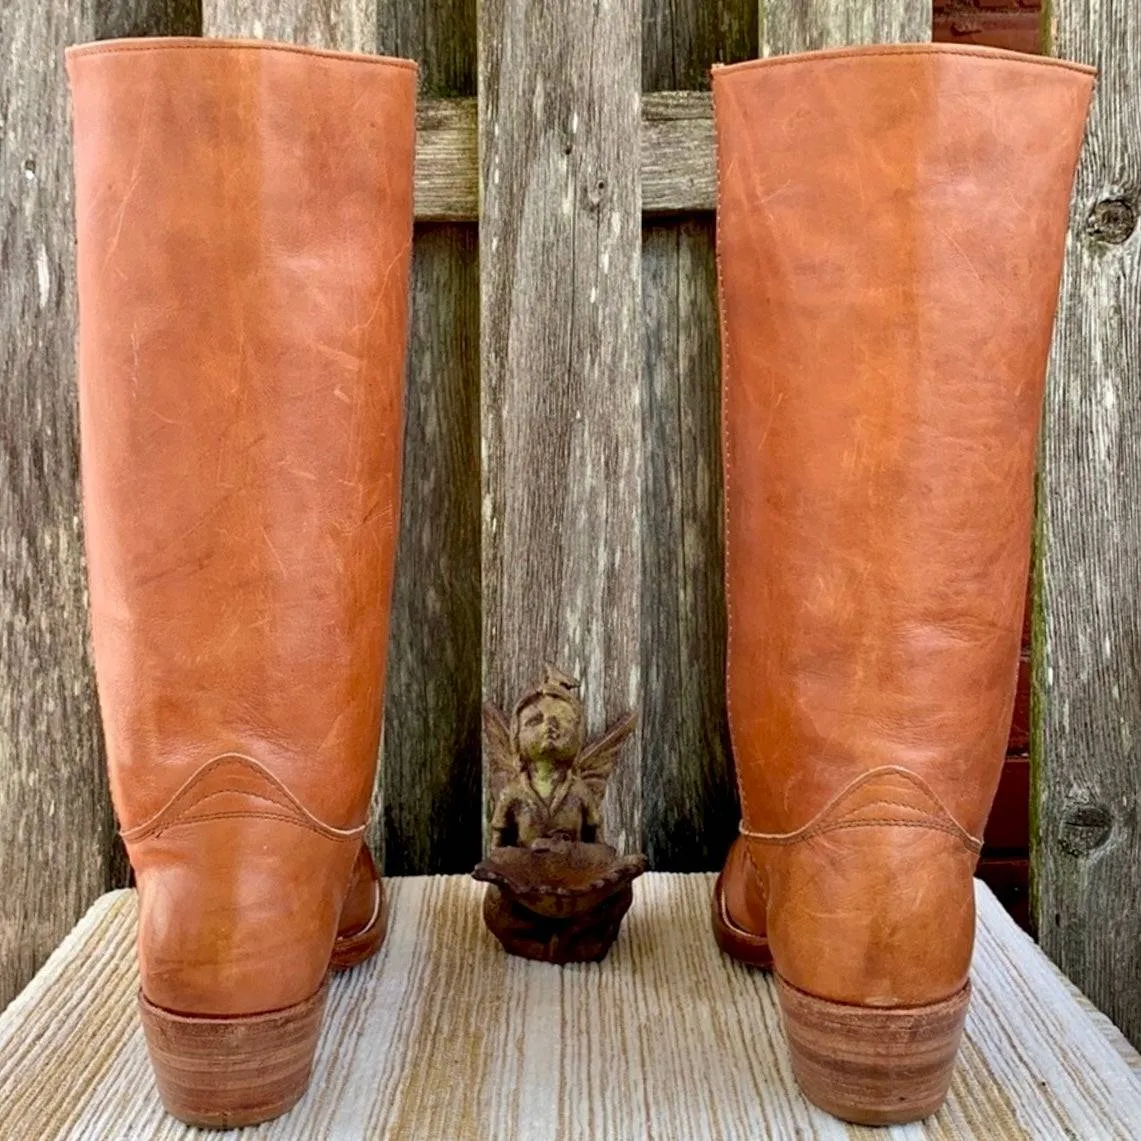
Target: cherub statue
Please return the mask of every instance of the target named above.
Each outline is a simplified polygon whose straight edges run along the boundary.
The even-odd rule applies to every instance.
[[[502,712],[490,702],[484,705],[484,730],[489,762],[489,784],[494,806],[491,828],[492,846],[531,847],[537,840],[558,838],[591,843],[598,839],[601,826],[601,807],[606,785],[622,745],[637,723],[633,713],[621,719],[601,736],[583,747],[583,706],[577,694],[578,682],[548,663],[543,682],[523,695],[515,707],[510,728]]]
[[[493,808],[491,827],[492,850],[472,874],[491,885],[485,899],[484,920],[510,953],[560,963],[604,958],[632,901],[631,881],[645,869],[644,856],[622,856],[601,841],[601,807],[606,785],[623,744],[637,723],[633,713],[619,720],[598,738],[583,745],[583,709],[577,680],[548,663],[543,681],[519,698],[510,722],[493,703],[484,705],[484,735]]]

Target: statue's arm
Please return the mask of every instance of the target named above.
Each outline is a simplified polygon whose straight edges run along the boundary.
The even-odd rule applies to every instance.
[[[496,847],[513,846],[517,832],[515,824],[514,803],[514,798],[507,794],[502,794],[497,802],[490,827],[492,845]]]
[[[582,829],[582,838],[584,842],[591,843],[597,842],[598,837],[601,826],[600,808],[590,790],[583,784],[580,789],[580,794],[582,805],[583,824]]]

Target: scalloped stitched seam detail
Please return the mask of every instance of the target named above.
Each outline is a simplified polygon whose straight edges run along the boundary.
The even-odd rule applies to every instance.
[[[132,843],[161,836],[164,832],[180,827],[185,827],[204,822],[231,819],[255,819],[270,820],[303,828],[334,842],[342,842],[360,840],[367,825],[362,825],[351,832],[335,832],[323,829],[303,819],[283,814],[253,811],[234,811],[206,814],[199,816],[180,816],[174,820],[160,825],[143,837],[132,837]]]
[[[892,827],[915,828],[942,832],[960,840],[967,849],[977,853],[983,844],[971,836],[954,823],[937,820],[926,820],[920,821],[882,818],[880,819],[830,821],[796,833],[781,835],[772,835],[741,830],[741,834],[750,840],[776,845],[789,846],[820,837],[835,830],[869,827]]]
[[[830,799],[806,825],[789,833],[779,834],[762,833],[747,828],[742,819],[738,830],[743,836],[760,841],[781,844],[789,844],[816,836],[832,828],[846,826],[892,825],[929,828],[946,832],[959,838],[969,850],[978,851],[982,846],[982,840],[971,835],[946,808],[941,799],[921,776],[902,766],[887,765],[872,769],[856,777],[844,788]],[[909,821],[886,819],[857,821],[850,819],[853,815],[870,805],[858,805],[845,809],[844,802],[865,785],[891,777],[902,779],[922,793],[934,807],[925,821]],[[905,805],[911,811],[926,811],[911,805]],[[871,803],[889,803],[882,800]]]
[[[314,816],[277,776],[260,761],[241,753],[227,752],[212,758],[206,762],[180,786],[165,805],[146,821],[132,828],[122,830],[121,835],[125,842],[137,842],[178,822],[191,810],[208,799],[214,793],[195,795],[198,788],[215,769],[227,764],[235,764],[250,771],[283,797],[285,802],[271,800],[267,797],[258,797],[295,813],[299,822],[305,821],[312,829],[333,839],[358,836],[365,826],[351,829],[339,829],[325,823]],[[240,790],[224,790],[254,796],[259,794]]]

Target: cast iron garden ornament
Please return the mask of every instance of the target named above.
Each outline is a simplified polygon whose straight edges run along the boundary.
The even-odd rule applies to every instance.
[[[632,900],[631,882],[646,869],[644,856],[623,856],[600,839],[601,806],[607,782],[623,744],[637,723],[635,714],[627,714],[594,740],[583,744],[583,709],[576,680],[548,663],[543,681],[520,697],[510,721],[492,702],[484,705],[483,726],[493,812],[491,827],[492,851],[473,871],[474,878],[490,884],[484,903],[484,921],[510,954],[557,963],[600,960],[608,953]]]

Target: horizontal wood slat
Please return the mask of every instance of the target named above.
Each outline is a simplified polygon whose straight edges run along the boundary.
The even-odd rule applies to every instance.
[[[415,181],[415,213],[418,221],[470,221],[478,218],[478,155],[477,100],[473,98],[419,100],[417,112],[417,139]]]
[[[643,213],[658,214],[713,211],[715,198],[712,107],[709,92],[674,91],[645,94],[642,101],[641,160]],[[419,221],[470,221],[478,218],[478,159],[476,102],[473,98],[421,100],[417,114],[416,216]]]

